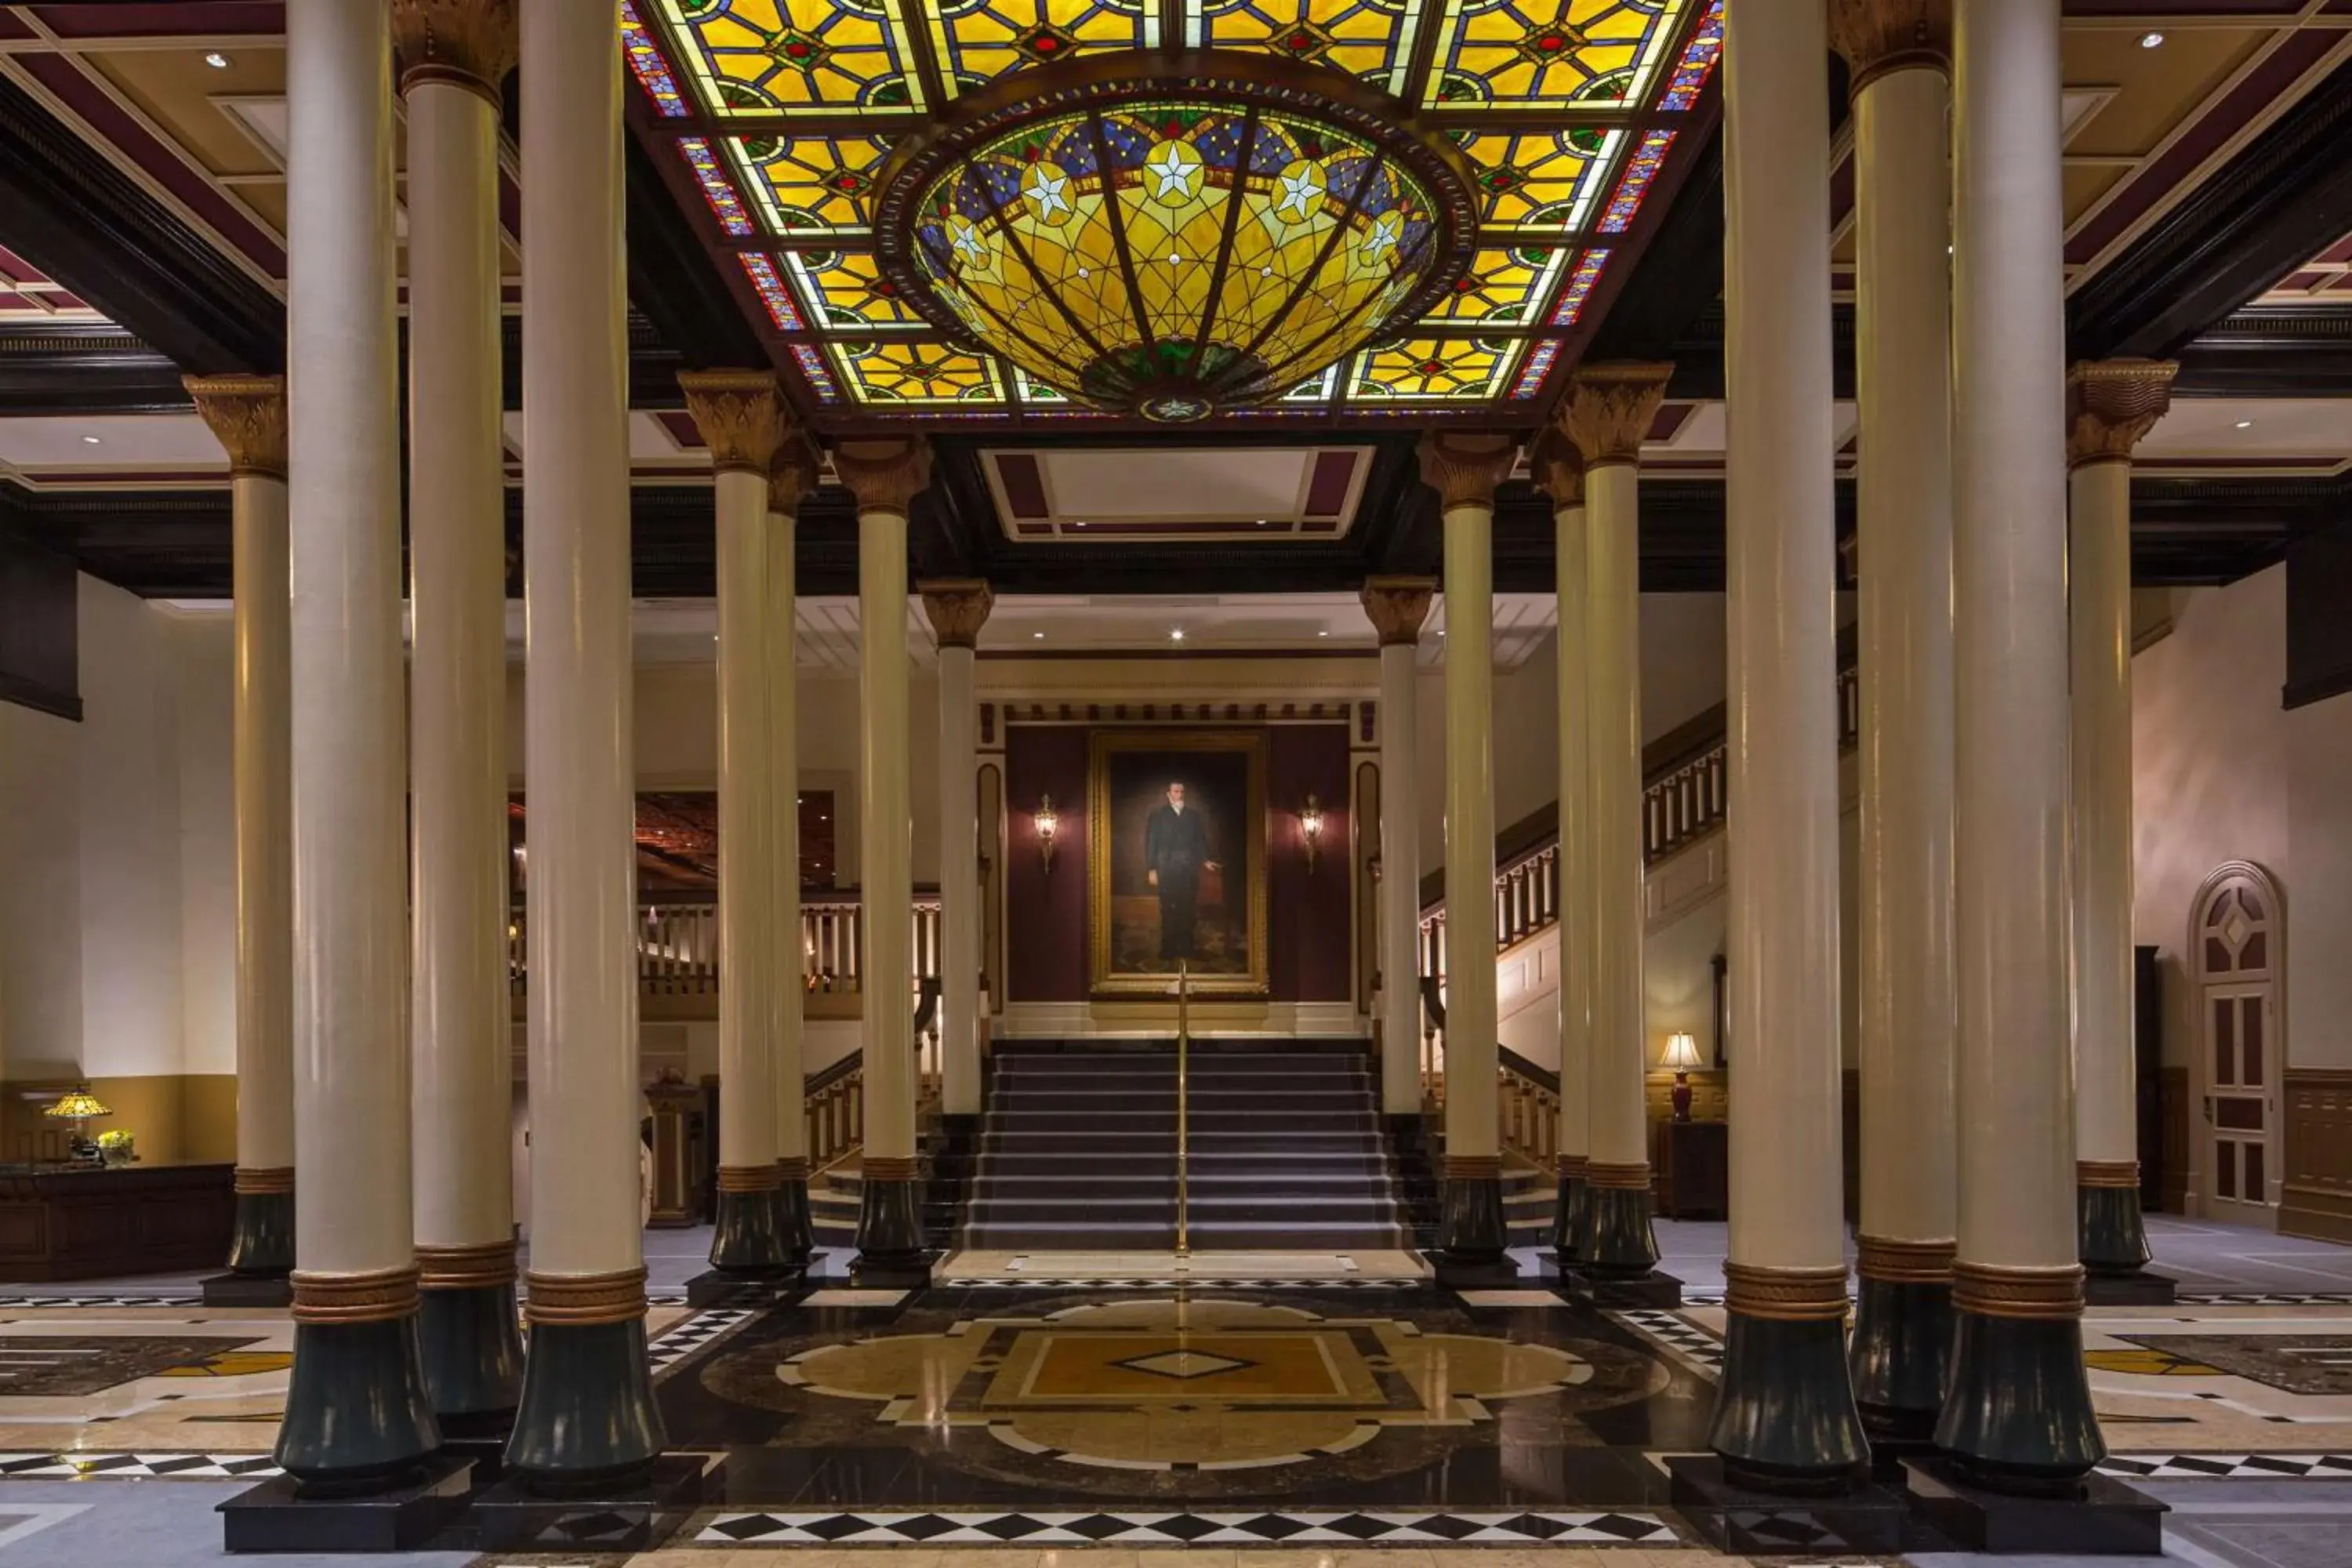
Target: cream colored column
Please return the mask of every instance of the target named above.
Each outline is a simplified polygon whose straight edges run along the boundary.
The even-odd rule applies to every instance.
[[[985,582],[945,581],[921,584],[922,600],[935,635],[938,658],[940,764],[940,836],[941,921],[941,1111],[949,1117],[978,1118],[982,1108],[981,927],[982,923],[977,776],[977,711],[973,687],[977,637],[992,606],[993,596]]]
[[[1420,873],[1418,777],[1417,642],[1436,584],[1426,578],[1373,578],[1363,584],[1360,598],[1379,637],[1381,675],[1379,721],[1381,746],[1379,919],[1380,922],[1381,1104],[1384,1116],[1409,1119],[1407,1137],[1419,1137],[1423,1091],[1419,1052],[1422,1009],[1419,967]]]
[[[1730,991],[1729,1052],[1738,1065],[1739,1108],[1731,1122],[1727,1359],[1709,1442],[1734,1479],[1760,1486],[1829,1483],[1855,1472],[1867,1455],[1844,1368],[1841,1134],[1837,724],[1834,710],[1834,581],[1826,19],[1822,0],[1742,0],[1726,9],[1727,563],[1729,699],[1727,963]]]
[[[630,521],[620,42],[610,12],[563,0],[520,0],[524,322],[525,597],[528,631],[525,729],[530,863],[527,888],[531,1203],[528,1311],[532,1324],[524,1394],[505,1459],[523,1485],[555,1489],[593,1475],[643,1475],[665,1442],[646,1370],[637,1125],[641,1115],[635,888]]]
[[[920,438],[841,443],[834,452],[836,473],[856,496],[859,516],[861,679],[861,768],[860,877],[862,898],[865,1143],[857,1270],[877,1279],[928,1269],[920,1221],[920,1164],[916,1142],[911,915],[908,614],[908,534],[910,502],[929,480],[929,447]]]
[[[779,1189],[779,1228],[787,1259],[804,1266],[814,1247],[807,1189],[809,1168],[803,1042],[805,962],[800,903],[796,671],[796,516],[799,504],[818,487],[818,458],[804,434],[794,431],[778,448],[772,461],[768,503],[766,659],[770,768],[777,810],[770,840],[771,937],[777,984],[772,987],[772,1068],[775,1089]]]
[[[2082,1270],[2076,1256],[2067,881],[2069,799],[2065,528],[2062,117],[2059,0],[1958,0],[1955,15],[1955,538],[1958,1198],[1954,1370],[1936,1439],[1972,1478],[1990,1486],[2035,1486],[2087,1470],[2105,1451],[2091,1410],[2081,1349]],[[2029,1410],[2015,1396],[2020,1386],[2036,1391]]]
[[[2070,542],[2068,562],[2072,757],[2074,1022],[2075,1058],[2079,1258],[2091,1275],[2130,1275],[2151,1257],[2141,1215],[2135,1048],[2130,510],[2131,453],[2168,409],[2176,364],[2145,359],[2075,364],[2069,378]]]
[[[424,1395],[416,1346],[417,1279],[412,1233],[409,1104],[400,497],[394,267],[392,64],[388,8],[295,0],[288,6],[291,796],[294,915],[294,1129],[298,1181],[295,1363],[276,1454],[298,1479],[338,1480],[397,1469],[437,1446],[438,1432]]]
[[[1861,1181],[1859,1309],[1848,1359],[1865,1426],[1879,1437],[1916,1440],[1930,1436],[1948,1381],[1956,1205],[1953,1087],[1957,1020],[1953,947],[1953,734],[1950,328],[1949,0],[1843,0],[1832,12],[1838,45],[1850,61],[1855,132],[1858,367],[1861,419],[1857,530],[1860,703],[1859,1024]]]
[[[236,1215],[227,1263],[239,1275],[284,1276],[294,1263],[292,1026],[292,903],[289,805],[289,597],[286,405],[282,376],[225,375],[185,380],[198,411],[229,456],[232,479],[235,680],[232,721],[235,799],[236,1121]]]
[[[1559,1026],[1559,1049],[1555,1213],[1549,1240],[1558,1261],[1565,1268],[1580,1261],[1589,1217],[1588,1168],[1591,1144],[1591,1061],[1593,983],[1591,783],[1591,698],[1587,689],[1589,545],[1583,455],[1563,429],[1554,425],[1542,431],[1530,451],[1530,466],[1552,501],[1554,511],[1558,729]]]
[[[406,110],[410,375],[409,471],[411,599],[411,1024],[416,1152],[414,1175],[425,1381],[437,1414],[451,1423],[498,1425],[519,1399],[523,1355],[515,1314],[516,1256],[511,1170],[512,1029],[508,969],[509,843],[498,85],[514,63],[513,5],[454,0],[397,0],[393,16]]]
[[[721,371],[680,374],[688,406],[712,453],[715,473],[719,651],[719,1146],[718,1210],[709,1261],[719,1270],[752,1276],[779,1270],[787,1264],[779,1221],[773,1029],[777,1008],[774,990],[792,977],[778,968],[773,879],[781,870],[772,847],[775,827],[791,807],[774,780],[769,692],[772,575],[767,557],[776,540],[769,511],[770,464],[783,435],[781,395],[773,371]]]
[[[1423,476],[1440,493],[1444,516],[1446,731],[1446,889],[1447,946],[1443,1246],[1446,1263],[1456,1269],[1509,1272],[1501,1196],[1497,1099],[1498,1020],[1493,793],[1492,521],[1494,490],[1516,464],[1517,442],[1505,436],[1441,433],[1424,437],[1419,449]]]
[[[1652,1227],[1646,1085],[1651,1052],[1646,1034],[1643,950],[1646,923],[1643,857],[1639,589],[1639,453],[1663,399],[1671,365],[1620,363],[1590,365],[1575,373],[1564,415],[1567,431],[1584,458],[1587,548],[1586,657],[1582,672],[1589,737],[1588,845],[1590,935],[1586,944],[1591,964],[1586,1228],[1578,1248],[1580,1266],[1601,1279],[1646,1276],[1659,1257]]]

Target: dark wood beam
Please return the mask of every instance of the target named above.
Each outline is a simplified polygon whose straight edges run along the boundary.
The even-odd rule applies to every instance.
[[[2264,398],[2352,397],[2352,308],[2322,305],[2251,306],[2233,312],[2200,334],[2179,353],[2180,371],[2173,385],[2174,395]]]
[[[135,414],[184,411],[191,405],[177,364],[129,332],[109,323],[55,322],[0,325],[0,417],[89,414]]]

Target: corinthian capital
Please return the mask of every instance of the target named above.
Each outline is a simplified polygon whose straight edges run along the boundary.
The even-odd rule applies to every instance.
[[[1382,646],[1414,645],[1424,622],[1437,584],[1433,577],[1388,576],[1369,578],[1361,587],[1361,602]]]
[[[1563,429],[1553,425],[1541,431],[1528,451],[1529,464],[1538,484],[1549,495],[1556,511],[1581,505],[1584,498],[1585,458]]]
[[[2179,368],[2177,363],[2138,359],[2122,359],[2076,363],[2067,378],[2067,446],[2069,467],[2099,461],[2128,461],[2137,445],[2168,409],[2171,384]]]
[[[938,647],[971,649],[992,608],[993,594],[986,581],[971,579],[926,581],[917,584]]]
[[[442,81],[468,88],[496,101],[500,82],[516,63],[517,43],[516,0],[393,0],[393,28],[404,93],[420,81]]]
[[[913,500],[929,483],[930,458],[929,445],[921,437],[884,439],[844,440],[834,448],[835,471],[856,496],[859,511],[892,511],[906,516]]]
[[[821,456],[804,432],[791,427],[773,454],[770,467],[770,511],[789,520],[795,517],[801,502],[817,489],[820,481]]]
[[[1666,363],[1606,363],[1579,368],[1571,379],[1568,398],[1560,417],[1562,426],[1589,468],[1638,462],[1641,447],[1654,421],[1674,367]]]
[[[1491,433],[1435,431],[1423,437],[1417,450],[1423,481],[1439,491],[1444,508],[1491,504],[1496,487],[1511,474],[1517,460],[1518,441],[1513,436]]]
[[[783,437],[782,406],[776,377],[772,371],[716,370],[679,373],[678,381],[688,408],[719,470],[744,470],[768,475],[772,459]]]
[[[1851,68],[1850,92],[1857,96],[1871,80],[1900,68],[1949,69],[1953,0],[1830,0],[1829,19],[1832,45],[1847,58]]]
[[[288,428],[284,377],[245,374],[227,374],[206,377],[184,377],[184,384],[214,435],[227,452],[233,475],[258,474],[283,479],[288,472]]]

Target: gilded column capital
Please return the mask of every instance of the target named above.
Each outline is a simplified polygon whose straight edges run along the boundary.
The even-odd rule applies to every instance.
[[[770,511],[789,520],[795,518],[801,502],[819,488],[821,478],[821,456],[804,433],[796,428],[788,428],[770,462]]]
[[[985,581],[974,579],[921,581],[917,586],[939,647],[975,648],[978,634],[988,618],[993,605],[993,592]]]
[[[184,377],[184,385],[195,403],[196,409],[228,454],[232,475],[262,475],[284,480],[288,472],[288,425],[284,376],[241,374]]]
[[[1528,458],[1537,484],[1549,495],[1556,511],[1581,506],[1584,501],[1585,458],[1566,431],[1557,426],[1549,426],[1540,432],[1529,448]]]
[[[1408,576],[1379,576],[1367,579],[1360,590],[1361,602],[1382,646],[1414,646],[1429,610],[1437,584],[1433,578]]]
[[[464,87],[498,103],[499,84],[516,64],[518,43],[516,0],[394,0],[392,23],[402,93],[423,81],[438,81]]]
[[[2098,461],[2128,461],[2137,445],[2168,409],[2171,384],[2179,368],[2177,363],[2142,359],[2077,362],[2067,377],[2067,455],[2070,468]]]
[[[779,384],[772,371],[715,370],[679,373],[678,381],[689,412],[709,447],[717,471],[749,471],[766,477],[785,433]]]
[[[903,516],[908,513],[913,498],[928,485],[931,454],[927,441],[920,437],[837,441],[833,453],[835,473],[856,497],[859,511],[892,511]]]
[[[1829,25],[1833,47],[1845,57],[1851,68],[1850,94],[1857,97],[1871,81],[1899,69],[1915,68],[1951,69],[1952,0],[1830,0]]]
[[[1443,507],[1447,510],[1466,505],[1491,506],[1496,487],[1510,476],[1517,459],[1517,438],[1507,434],[1437,431],[1424,435],[1417,447],[1423,479],[1440,493]]]
[[[1674,367],[1666,363],[1620,362],[1585,365],[1573,374],[1559,424],[1581,455],[1586,468],[1637,463],[1642,446],[1655,419]]]

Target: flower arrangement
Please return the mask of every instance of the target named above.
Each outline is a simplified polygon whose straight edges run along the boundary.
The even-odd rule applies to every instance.
[[[102,1132],[95,1139],[102,1163],[110,1165],[125,1164],[135,1161],[135,1134],[130,1131],[118,1129]]]

